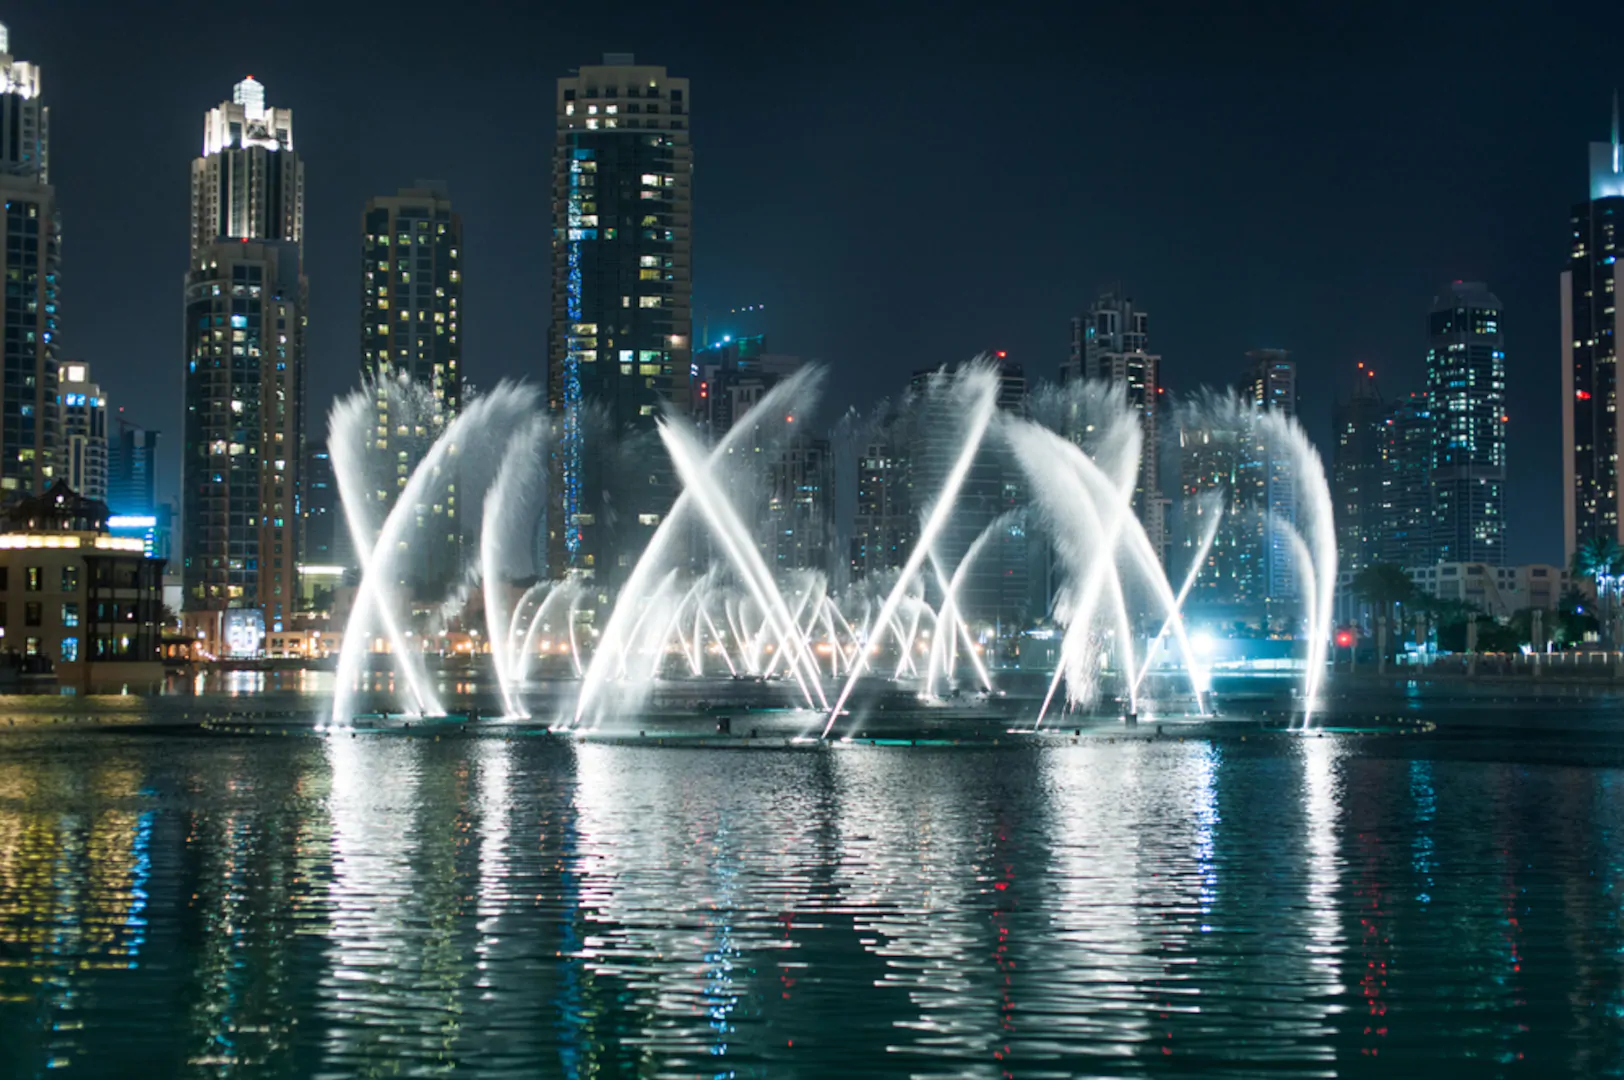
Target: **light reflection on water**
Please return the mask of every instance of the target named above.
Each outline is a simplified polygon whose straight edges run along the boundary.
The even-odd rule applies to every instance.
[[[485,737],[223,738],[118,731],[8,731],[0,741],[0,1074],[345,1076],[475,1071],[510,1076],[1145,1075],[1400,1075],[1467,1062],[1466,1073],[1617,1075],[1624,1060],[1624,931],[1619,921],[1621,818],[1619,769],[1577,761],[1519,763],[1513,743],[1488,756],[1459,742],[1286,737],[1106,742],[991,749],[686,750]]]

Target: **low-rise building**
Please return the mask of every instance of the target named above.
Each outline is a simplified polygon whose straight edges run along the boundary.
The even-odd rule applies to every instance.
[[[141,539],[113,535],[108,531],[106,503],[80,496],[60,480],[42,495],[21,500],[0,514],[0,645],[8,661],[18,667],[44,660],[52,665],[60,684],[88,692],[153,687],[162,681],[161,641],[163,560],[147,556]]]
[[[1548,564],[1528,564],[1516,566],[1495,566],[1480,562],[1446,562],[1431,566],[1405,569],[1407,574],[1421,592],[1438,599],[1466,602],[1494,618],[1507,618],[1524,609],[1556,610],[1562,595],[1572,584],[1568,571]]]

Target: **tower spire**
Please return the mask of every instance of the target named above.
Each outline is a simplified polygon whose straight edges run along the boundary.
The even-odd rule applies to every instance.
[[[1611,140],[1612,148],[1612,167],[1615,174],[1620,173],[1620,119],[1619,96],[1616,86],[1613,91]]]

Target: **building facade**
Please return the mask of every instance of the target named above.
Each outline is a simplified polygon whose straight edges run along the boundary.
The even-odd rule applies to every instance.
[[[1620,256],[1624,249],[1624,155],[1621,150],[1618,102],[1615,94],[1611,142],[1590,144],[1590,198],[1572,207],[1567,267],[1560,276],[1562,429],[1564,452],[1564,534],[1568,562],[1582,543],[1594,539],[1624,540],[1624,493],[1617,470],[1624,457],[1624,432],[1619,423],[1618,349],[1624,333],[1624,311],[1617,302],[1620,283]]]
[[[1248,430],[1248,451],[1241,463],[1246,501],[1254,510],[1246,524],[1251,533],[1249,545],[1257,554],[1256,574],[1260,593],[1266,601],[1290,601],[1297,597],[1296,560],[1288,535],[1277,526],[1295,526],[1297,519],[1296,492],[1293,457],[1290,449],[1265,438],[1262,430],[1255,425]],[[1255,413],[1271,412],[1292,420],[1297,417],[1297,366],[1285,349],[1250,350],[1239,386],[1240,397]]]
[[[115,414],[114,431],[109,438],[108,457],[107,502],[111,513],[115,515],[144,516],[155,514],[158,505],[156,483],[159,432],[135,427]]]
[[[1062,369],[1062,384],[1080,378],[1104,381],[1124,388],[1129,403],[1139,414],[1143,434],[1140,470],[1132,503],[1153,548],[1165,564],[1167,552],[1167,504],[1159,483],[1159,415],[1161,411],[1160,355],[1148,352],[1148,315],[1135,307],[1132,299],[1109,291],[1097,299],[1087,314],[1073,319],[1070,357]]]
[[[1429,350],[1427,364],[1427,405],[1432,421],[1432,557],[1441,562],[1464,562],[1498,565],[1504,560],[1507,404],[1501,304],[1483,283],[1456,282],[1434,302],[1429,318]]]
[[[1394,401],[1385,418],[1382,446],[1380,528],[1377,546],[1380,562],[1403,567],[1427,565],[1436,561],[1433,537],[1432,466],[1435,428],[1426,395],[1413,393]]]
[[[874,431],[864,439],[856,464],[856,503],[849,557],[851,581],[858,582],[902,569],[908,558],[918,534],[918,517],[912,508],[908,450],[898,417],[893,414],[881,420]]]
[[[57,340],[59,329],[61,227],[49,173],[49,111],[43,101],[40,68],[11,56],[8,31],[0,24],[0,207],[0,279],[5,283],[0,299],[0,357],[4,369],[0,388],[0,500],[40,492],[52,482],[58,438],[57,375]]]
[[[658,448],[654,425],[664,405],[692,408],[692,171],[689,82],[658,66],[638,65],[630,54],[608,54],[601,65],[585,66],[556,82],[556,148],[553,163],[552,321],[549,341],[548,396],[561,428],[554,470],[555,504],[548,513],[548,560],[554,577],[571,570],[586,574],[599,605],[607,601],[627,575],[676,495],[675,475]]]
[[[964,571],[957,593],[959,611],[973,628],[1012,628],[1026,625],[1038,604],[1031,579],[1032,568],[1024,515],[1019,512],[1026,502],[1026,484],[1017,464],[996,440],[986,439],[962,481],[954,511],[937,534],[934,549],[943,573],[950,577],[974,550],[974,562]],[[908,511],[917,518],[933,505],[963,447],[962,402],[951,388],[949,368],[935,371],[917,371],[911,380],[915,400],[904,419]],[[1028,385],[1023,366],[997,351],[983,354],[992,365],[998,383],[996,405],[1001,411],[1017,416],[1025,414]],[[923,572],[929,593],[934,587],[934,572],[927,561]],[[920,526],[914,523],[912,535],[896,530],[910,548]]]
[[[1387,407],[1382,400],[1374,370],[1359,361],[1350,393],[1339,397],[1333,413],[1334,438],[1331,484],[1340,568],[1356,572],[1380,561],[1379,543],[1382,532],[1382,492],[1383,448],[1386,436]]]
[[[297,244],[286,241],[233,241],[207,246],[196,259],[188,276],[186,317],[185,436],[183,464],[183,603],[189,611],[259,608],[270,630],[292,615],[299,550],[299,486],[306,285]]]
[[[304,536],[301,550],[304,566],[322,568],[322,576],[332,576],[335,568],[341,578],[343,572],[356,568],[357,562],[326,441],[309,441],[306,446],[306,461],[303,474],[304,486],[303,516]]]
[[[830,440],[797,433],[776,451],[768,468],[767,504],[759,543],[768,566],[778,573],[797,571],[818,571],[827,577],[835,571],[835,525],[834,516],[835,472]]]
[[[369,200],[363,213],[362,374],[376,393],[378,437],[368,451],[386,456],[396,485],[385,489],[373,520],[382,521],[435,440],[461,409],[463,388],[461,357],[462,223],[442,186],[423,184]],[[414,509],[407,544],[411,557],[397,561],[404,583],[418,586],[425,595],[441,595],[462,573],[457,470],[450,467]],[[412,408],[400,408],[402,379],[412,384]],[[380,492],[369,489],[366,497],[377,500]],[[326,563],[328,558],[311,558],[312,563]]]
[[[45,493],[17,501],[0,516],[0,623],[7,662],[33,670],[42,662],[50,665],[61,685],[90,690],[122,688],[147,690],[161,683],[162,559],[147,557],[141,540],[109,534],[105,503],[80,496],[59,481]]]
[[[88,498],[106,502],[108,497],[109,449],[107,430],[107,403],[100,386],[92,380],[89,365],[79,361],[69,361],[59,366],[60,435],[59,472],[70,488]]]
[[[302,262],[304,170],[294,147],[291,110],[266,107],[264,87],[250,76],[235,86],[232,99],[205,114],[203,151],[192,167],[192,255],[185,286],[185,430],[182,465],[183,603],[187,611],[212,612],[255,607],[269,630],[278,630],[294,611],[299,553],[305,395],[305,334],[308,288]]]

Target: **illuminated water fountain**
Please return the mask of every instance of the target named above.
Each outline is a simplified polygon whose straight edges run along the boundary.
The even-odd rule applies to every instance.
[[[925,705],[997,691],[1000,673],[981,656],[988,615],[970,609],[966,584],[995,538],[1016,527],[1050,545],[1056,565],[1052,620],[1060,630],[1059,656],[1029,717],[1040,726],[1053,712],[1094,709],[1106,684],[1131,715],[1141,709],[1154,654],[1165,644],[1181,672],[1183,690],[1170,697],[1166,680],[1157,682],[1157,712],[1207,713],[1211,682],[1182,617],[1224,510],[1219,499],[1175,588],[1133,506],[1143,449],[1139,415],[1120,391],[1087,382],[1035,397],[1023,416],[1000,411],[995,369],[974,364],[929,379],[891,411],[940,440],[935,480],[913,479],[919,526],[900,568],[837,591],[820,571],[776,572],[764,556],[756,506],[768,461],[790,440],[789,417],[813,411],[822,375],[811,367],[781,381],[712,445],[681,415],[662,416],[657,431],[682,487],[614,601],[585,624],[590,577],[535,582],[513,600],[503,584],[522,576],[544,507],[547,454],[553,438],[533,389],[506,384],[474,400],[427,445],[417,470],[395,482],[399,495],[385,515],[379,477],[367,471],[381,395],[392,395],[390,420],[432,403],[405,383],[363,389],[333,412],[331,454],[364,572],[341,657],[333,720],[341,725],[354,715],[354,687],[374,637],[388,641],[403,710],[431,716],[445,712],[405,623],[398,565],[412,512],[456,474],[460,507],[477,512],[479,539],[463,578],[464,590],[479,588],[494,683],[508,718],[528,718],[527,692],[541,653],[568,654],[579,681],[556,723],[581,730],[635,724],[665,681],[746,678],[779,684],[768,696],[799,703],[809,735],[838,736],[860,685],[872,679],[910,689]],[[1318,457],[1293,421],[1211,396],[1198,404],[1212,424],[1245,424],[1288,468],[1296,513],[1269,526],[1292,556],[1303,601],[1307,655],[1304,718],[1310,716],[1323,676],[1336,565],[1329,496]],[[971,471],[995,457],[1019,475],[1026,503],[984,521],[962,498]]]

